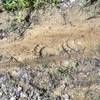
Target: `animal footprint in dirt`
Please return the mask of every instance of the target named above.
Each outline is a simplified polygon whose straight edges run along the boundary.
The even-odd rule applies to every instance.
[[[65,53],[69,54],[73,51],[75,51],[73,47],[71,46],[70,45],[68,41],[66,41],[62,44],[62,48]]]
[[[58,55],[58,51],[55,49],[51,47],[41,45],[37,44],[34,49],[34,52],[35,56],[40,57],[46,57]]]
[[[85,48],[80,48],[80,46],[74,41],[76,40],[69,40],[71,41],[68,40],[66,41],[62,44],[62,47],[63,51],[67,52],[66,53],[79,52],[79,51],[84,49]]]
[[[45,48],[45,46],[37,44],[34,49],[34,52],[35,56],[39,57],[43,57],[43,55],[44,57],[43,52]]]

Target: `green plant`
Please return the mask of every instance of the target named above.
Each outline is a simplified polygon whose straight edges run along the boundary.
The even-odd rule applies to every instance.
[[[51,0],[51,4],[54,6],[56,6],[59,2],[59,0]]]
[[[16,18],[15,18],[17,22],[21,22],[24,18],[21,13],[22,12],[19,12],[16,14]]]
[[[37,9],[45,5],[46,5],[47,2],[44,0],[33,0],[33,6],[36,10]]]
[[[9,0],[4,0],[3,3],[4,8],[7,10],[14,10],[17,6],[15,1]]]
[[[66,80],[70,80],[74,78],[70,75],[70,71],[69,73],[68,70],[65,68],[66,69],[62,68],[58,68],[57,71],[57,75],[59,75],[66,79]]]
[[[34,8],[37,9],[38,9],[45,6],[45,5],[50,4],[54,6],[56,6],[59,2],[59,0],[3,0],[3,5],[6,10],[19,10],[29,7],[29,5]]]
[[[28,7],[29,3],[28,4],[28,0],[3,0],[3,5],[6,10],[18,10]]]
[[[62,76],[66,76],[66,70],[62,69],[64,68],[59,68],[57,71],[58,74]]]
[[[39,9],[46,6],[46,5],[50,4],[54,6],[58,3],[59,0],[3,0],[2,3],[4,8],[8,11],[12,11],[12,12],[16,11],[16,18],[15,18],[17,22],[21,22],[23,20],[23,16],[22,16],[20,11],[26,8],[30,8]]]
[[[23,8],[22,9],[29,6],[28,0],[18,0],[18,4],[19,8]]]
[[[48,66],[48,63],[46,63],[42,65],[42,67],[47,68],[48,68],[49,64]]]
[[[38,9],[42,7],[45,7],[45,5],[49,4],[53,6],[56,6],[59,2],[59,0],[32,0],[32,4],[33,2],[32,6],[36,9]]]

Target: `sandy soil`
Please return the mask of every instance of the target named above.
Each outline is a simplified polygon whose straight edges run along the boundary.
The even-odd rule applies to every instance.
[[[100,19],[98,18],[97,20],[95,19],[92,20],[87,22],[88,21],[81,23],[75,23],[74,26],[66,25],[41,25],[35,26],[31,29],[27,30],[26,35],[25,33],[24,39],[11,41],[5,40],[0,41],[0,52],[7,53],[11,54],[12,55],[16,58],[21,61],[25,59],[26,58],[34,57],[34,49],[37,44],[42,45],[39,47],[41,47],[45,46],[47,50],[46,50],[47,52],[52,54],[56,54],[62,49],[61,47],[62,43],[63,45],[67,39],[69,39],[69,43],[70,47],[75,48],[73,49],[77,48],[80,49],[85,47],[86,49],[86,53],[87,51],[89,55],[91,53],[90,51],[96,48],[96,45],[100,43],[100,33],[99,35],[100,29]]]

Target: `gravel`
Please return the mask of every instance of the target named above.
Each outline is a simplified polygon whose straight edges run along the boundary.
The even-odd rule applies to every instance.
[[[60,83],[60,78],[58,81],[57,76],[50,76],[49,71],[49,70],[42,68],[43,69],[39,68],[32,70],[29,66],[25,66],[21,68],[16,72],[17,74],[13,76],[12,75],[12,74],[8,72],[9,73],[4,73],[0,74],[0,100],[54,100],[52,99],[57,100],[55,99],[60,100],[56,98],[59,98],[61,98],[56,96],[54,96],[52,92],[54,88],[56,88]],[[65,100],[69,100],[68,97],[64,96],[65,97],[61,97],[62,98],[66,98],[68,99],[64,99]],[[55,80],[57,79],[57,81],[53,81]],[[64,100],[62,99],[61,99],[62,100]]]
[[[33,69],[28,65],[21,65],[21,66],[17,71],[14,71],[14,73],[16,72],[16,74],[12,75],[13,72],[10,72],[0,73],[0,100],[74,100],[68,91],[70,91],[79,87],[85,87],[89,86],[94,85],[96,84],[97,86],[100,85],[100,78],[99,65],[100,61],[98,58],[94,58],[87,61],[91,62],[86,64],[87,60],[84,60],[85,63],[83,64],[80,63],[78,67],[73,66],[68,68],[69,67],[65,67],[62,69],[58,70],[59,68],[59,66],[55,66],[55,68],[54,72],[52,72],[50,71],[50,66],[46,67],[46,68],[41,65],[39,65]],[[81,65],[85,67],[83,69],[81,66]],[[53,68],[54,70],[54,65],[51,69]],[[56,92],[59,92],[58,95]],[[94,79],[92,78],[90,77],[94,77]],[[58,91],[55,90],[58,89]],[[54,94],[56,93],[56,95]]]

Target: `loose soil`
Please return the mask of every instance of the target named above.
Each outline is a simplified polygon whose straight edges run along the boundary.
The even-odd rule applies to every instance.
[[[100,76],[100,72],[96,73],[99,69],[100,63],[98,64],[100,58],[99,59],[100,53],[100,33],[99,35],[100,29],[100,18],[91,19],[89,20],[85,20],[85,16],[81,16],[78,12],[74,12],[68,15],[71,16],[76,16],[73,18],[74,17],[69,17],[70,22],[72,23],[67,22],[66,26],[63,19],[59,13],[55,12],[55,14],[53,11],[53,15],[49,16],[48,15],[42,16],[41,21],[39,25],[31,25],[31,27],[25,31],[24,36],[19,39],[13,38],[8,38],[10,39],[5,38],[1,40],[0,41],[0,50],[1,54],[5,55],[9,55],[10,59],[3,61],[0,62],[0,72],[4,71],[5,72],[11,71],[16,69],[19,66],[24,64],[29,65],[30,65],[33,70],[38,65],[54,64],[54,68],[52,67],[49,71],[49,66],[48,68],[49,72],[52,72],[57,67],[65,66],[65,68],[69,66],[69,62],[72,69],[73,69],[71,74],[74,78],[74,81],[69,81],[69,85],[70,84],[77,86],[73,88],[68,91],[66,90],[74,99],[72,100],[91,100],[93,99],[88,99],[88,95],[85,99],[86,92],[87,93],[91,92],[87,90],[95,90],[96,87],[99,87],[100,83],[98,80]],[[87,58],[91,59],[97,57],[97,62],[94,63],[98,65],[89,64],[91,65],[85,64],[84,65],[85,62],[84,59]],[[75,61],[80,61],[81,63],[78,62],[80,65],[78,66],[81,68],[77,69],[79,72],[76,76],[77,70],[73,71],[76,66],[77,62],[72,63]],[[54,95],[58,95],[60,90],[59,91],[59,87],[57,87],[54,91]],[[94,75],[96,79],[94,79],[91,84],[92,71],[93,72],[94,70]],[[85,83],[85,78],[91,79],[89,80]],[[82,79],[83,77],[83,82],[81,81]],[[87,84],[89,84],[90,85],[88,87]],[[83,60],[83,65],[82,66],[82,62]],[[86,63],[89,63],[88,60]],[[85,87],[84,84],[85,84],[87,85]],[[83,91],[79,93],[79,91]],[[87,74],[88,72],[88,75],[84,75]],[[77,81],[75,81],[76,78]],[[82,87],[82,88],[79,87],[83,86]]]

